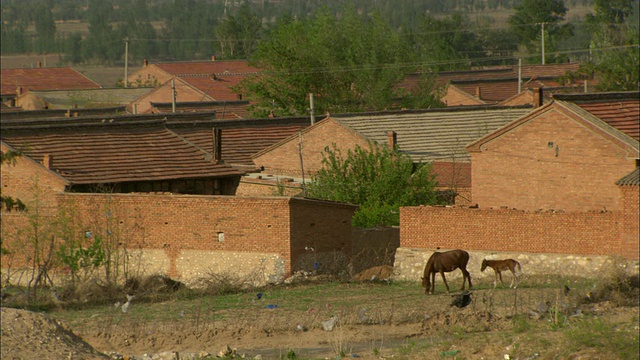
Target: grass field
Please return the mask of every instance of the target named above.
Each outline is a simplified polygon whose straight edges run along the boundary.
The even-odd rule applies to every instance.
[[[197,290],[184,289],[174,293],[139,292],[126,314],[113,306],[114,299],[100,303],[71,303],[59,308],[51,308],[50,315],[66,324],[77,334],[100,351],[134,355],[171,350],[178,351],[206,351],[213,355],[227,346],[250,358],[259,354],[265,359],[316,359],[356,357],[364,359],[503,359],[506,354],[512,359],[638,359],[638,287],[609,280],[531,276],[525,279],[517,290],[499,287],[492,291],[492,283],[475,284],[470,305],[461,309],[451,306],[453,294],[446,294],[440,280],[435,295],[426,296],[418,282],[360,283],[329,281],[267,287],[221,294]],[[334,329],[326,331],[323,323],[337,317]],[[455,280],[450,282],[453,289],[460,284]]]

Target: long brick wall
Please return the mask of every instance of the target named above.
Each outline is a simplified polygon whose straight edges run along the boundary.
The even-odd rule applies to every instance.
[[[350,225],[355,206],[287,197],[251,197],[127,194],[73,194],[66,193],[56,195],[61,209],[70,215],[69,227],[76,236],[83,236],[88,232],[111,244],[118,251],[125,251],[142,259],[142,265],[153,270],[145,272],[161,271],[172,277],[194,276],[203,274],[212,269],[236,273],[243,272],[248,273],[260,266],[259,272],[271,281],[281,279],[296,270],[297,257],[305,246],[315,246],[322,252],[338,250],[349,252],[351,237]],[[10,248],[20,245],[21,240],[17,230],[26,228],[26,214],[16,214],[3,219],[3,245]]]
[[[597,212],[529,212],[506,209],[493,210],[452,207],[420,207],[401,207],[400,218],[400,246],[410,248],[442,249],[460,248],[472,251],[490,251],[598,255],[620,255],[630,259],[638,260],[638,253],[628,251],[630,244],[623,245],[622,239],[632,230],[625,230],[623,222],[623,213],[619,211]],[[638,241],[636,236],[635,245],[637,250]],[[636,233],[638,225],[635,221]]]

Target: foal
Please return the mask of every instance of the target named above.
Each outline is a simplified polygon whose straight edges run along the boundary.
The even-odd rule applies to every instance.
[[[504,283],[501,275],[501,271],[510,270],[513,275],[513,278],[510,287],[517,288],[518,281],[517,277],[521,274],[521,266],[519,262],[513,259],[495,260],[488,260],[484,259],[482,262],[481,269],[482,273],[487,267],[491,267],[495,273],[494,288],[496,287],[498,278],[499,278],[504,287]]]

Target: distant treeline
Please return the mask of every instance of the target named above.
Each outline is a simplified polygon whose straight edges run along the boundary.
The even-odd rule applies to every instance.
[[[504,10],[512,12],[526,0],[244,0],[38,0],[34,1],[14,0],[2,0],[1,54],[50,53],[62,54],[61,61],[67,64],[96,63],[112,65],[123,63],[126,47],[129,61],[140,62],[144,59],[157,60],[186,60],[205,59],[215,55],[221,59],[250,58],[260,42],[268,38],[270,29],[280,22],[314,16],[320,8],[327,9],[339,17],[348,7],[365,17],[377,13],[409,41],[418,37],[430,36],[436,39],[434,47],[421,50],[438,52],[433,61],[443,60],[444,69],[464,68],[473,65],[512,62],[517,51],[535,51],[528,43],[525,50],[522,42],[504,21],[498,23],[489,14]],[[550,61],[564,61],[571,56],[579,56],[575,49],[588,49],[590,41],[588,31],[574,31],[571,35],[548,40],[549,52],[566,50],[565,55],[552,57]],[[88,31],[57,31],[58,25],[63,22],[78,21],[88,25]],[[561,3],[568,8],[592,6],[595,0],[547,0]],[[581,19],[564,19],[575,23],[575,30],[581,30]],[[452,59],[469,60],[456,63]],[[523,24],[531,27],[537,24]]]

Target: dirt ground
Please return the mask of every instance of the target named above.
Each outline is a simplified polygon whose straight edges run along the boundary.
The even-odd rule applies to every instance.
[[[72,328],[57,322],[55,312],[46,315],[2,307],[2,359],[104,359],[115,353],[134,359],[150,358],[154,354],[172,351],[195,358],[208,354],[214,358],[227,352],[227,358],[241,358],[283,359],[292,358],[290,352],[294,351],[297,359],[334,359],[338,356],[365,359],[427,359],[431,358],[478,359],[522,359],[616,359],[607,344],[582,347],[570,344],[565,331],[553,331],[554,316],[549,311],[537,313],[545,296],[552,301],[557,291],[541,293],[539,289],[519,289],[519,305],[513,307],[513,290],[507,289],[500,291],[474,290],[471,304],[464,308],[451,307],[452,296],[448,294],[420,296],[414,305],[404,304],[400,298],[380,301],[380,308],[355,306],[331,310],[339,319],[330,331],[324,328],[329,317],[329,303],[324,310],[318,306],[302,311],[292,311],[260,305],[243,313],[222,315],[218,320],[205,321],[191,311],[186,314],[180,313],[171,321],[142,322],[118,311],[112,315],[94,314]],[[638,333],[638,306],[618,306],[609,301],[572,306],[569,300],[563,300],[570,310],[565,311],[566,320],[573,323],[596,317],[614,325],[616,331]],[[626,343],[615,346],[630,346]],[[227,349],[234,349],[230,355]]]

